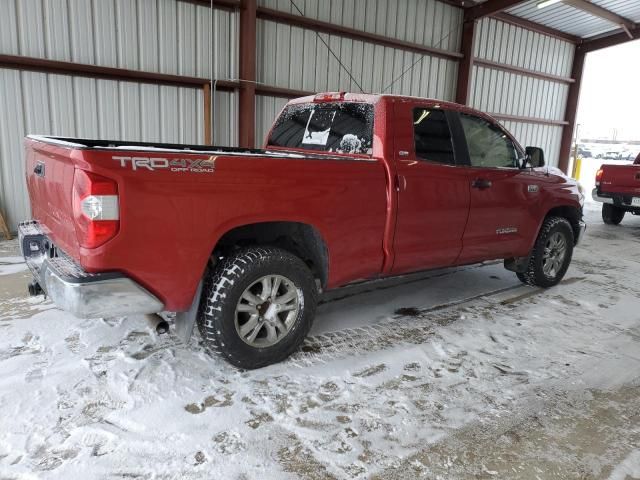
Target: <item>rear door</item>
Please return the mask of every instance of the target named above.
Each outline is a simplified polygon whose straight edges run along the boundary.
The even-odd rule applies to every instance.
[[[540,189],[536,176],[540,175],[530,169],[519,169],[518,160],[524,155],[502,128],[498,125],[478,116],[460,113],[458,117],[468,150],[467,184],[470,192],[470,206],[469,217],[463,240],[463,250],[458,263],[467,263],[490,259],[525,255],[538,221],[531,216],[534,209],[529,208],[532,202],[539,201]]]
[[[395,274],[451,265],[455,262],[462,249],[462,239],[469,209],[470,196],[466,169],[456,165],[455,146],[452,137],[449,119],[450,113],[439,108],[438,104],[400,101],[395,104],[395,136],[396,190],[398,198],[398,206],[394,245],[395,258],[392,272]]]

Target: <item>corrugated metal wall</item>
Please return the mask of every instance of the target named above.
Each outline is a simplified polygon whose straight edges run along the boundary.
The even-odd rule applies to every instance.
[[[0,20],[0,53],[162,73],[210,78],[212,65],[216,79],[237,78],[238,13],[213,9],[213,44],[211,37],[211,9],[205,6],[173,0],[3,0]],[[202,91],[197,88],[165,86],[0,69],[0,206],[5,211],[12,229],[20,221],[29,217],[29,206],[23,179],[22,138],[31,133],[125,140],[202,143],[204,139],[204,115]],[[237,94],[228,92],[217,92],[214,125],[216,143],[220,145],[237,145]]]
[[[306,17],[371,33],[455,52],[459,50],[462,9],[434,0],[308,0],[294,0],[296,5]],[[290,0],[259,0],[257,5],[298,15],[298,11],[292,6]]]
[[[283,98],[259,95],[256,98],[256,143],[261,147],[272,125],[274,120],[278,115],[287,102],[287,99]]]
[[[481,65],[474,65],[472,75],[470,104],[475,108],[491,113],[532,117],[548,120],[563,121],[569,86],[565,83],[537,78],[513,72],[507,72],[485,67]],[[574,51],[574,44],[527,30],[492,18],[484,18],[476,25],[475,56],[479,58],[549,74],[566,77],[570,77]],[[522,144],[539,146],[543,148],[548,162],[555,166],[558,162],[562,126],[508,121],[503,122]]]
[[[211,11],[209,7],[183,1],[165,0],[2,0],[2,14],[0,18],[0,53],[163,73],[209,78],[212,61],[216,78],[237,78],[237,71],[238,13],[215,9],[213,15],[213,52],[209,46],[211,42]]]
[[[345,90],[358,93],[358,83],[365,92],[381,92],[412,64],[416,66],[390,88],[386,92],[450,100],[454,98],[458,63],[453,60],[415,53],[324,33],[320,34],[356,80],[351,79],[322,42],[315,31],[259,19],[257,34],[258,51],[257,80],[270,85],[313,92]],[[307,17],[389,37],[455,52],[460,49],[462,10],[435,0],[328,0],[324,2],[313,0],[296,0],[296,4]],[[281,99],[265,97],[257,102],[256,136],[261,141],[272,120],[273,102],[282,105]],[[299,15],[288,0],[259,0],[258,5]]]

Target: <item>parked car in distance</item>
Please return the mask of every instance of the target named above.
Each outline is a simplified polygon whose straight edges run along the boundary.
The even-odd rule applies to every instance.
[[[622,159],[622,156],[620,152],[616,151],[607,151],[599,154],[595,157],[598,159],[613,160],[618,160]]]
[[[636,215],[640,215],[640,152],[632,165],[602,165],[596,173],[595,187],[591,194],[594,200],[602,203],[602,217],[605,224],[617,225],[621,222],[627,212]]]
[[[577,150],[577,154],[583,158],[592,158],[593,156],[593,152],[589,149],[583,146],[578,146]]]
[[[299,347],[312,325],[319,293],[352,283],[426,270],[499,259],[525,283],[549,288],[562,280],[585,226],[582,218],[583,196],[577,183],[555,168],[546,166],[541,148],[523,147],[491,116],[461,105],[436,100],[387,95],[327,93],[290,100],[275,122],[262,149],[230,148],[33,136],[25,139],[27,180],[34,220],[19,226],[21,249],[35,279],[30,288],[35,295],[44,291],[61,308],[87,318],[168,311],[177,312],[176,327],[188,338],[196,322],[207,347],[241,368],[257,368],[282,360]]]

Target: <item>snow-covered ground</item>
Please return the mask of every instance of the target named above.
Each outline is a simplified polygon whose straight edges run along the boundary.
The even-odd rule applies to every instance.
[[[15,242],[0,242],[0,478],[145,478],[175,479],[358,478],[585,478],[640,478],[640,218],[628,216],[618,228],[602,225],[597,204],[587,206],[588,232],[562,285],[546,291],[523,286],[497,263],[436,272],[334,292],[321,307],[312,334],[302,350],[285,363],[245,373],[205,354],[196,336],[187,347],[171,336],[157,336],[142,317],[82,321],[55,309],[49,302],[25,297],[28,274],[20,263]]]

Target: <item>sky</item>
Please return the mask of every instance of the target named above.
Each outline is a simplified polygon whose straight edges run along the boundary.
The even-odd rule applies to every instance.
[[[640,140],[640,39],[631,42],[587,54],[579,104],[577,122],[580,126],[578,135],[582,138],[612,138],[615,133],[617,140]]]

